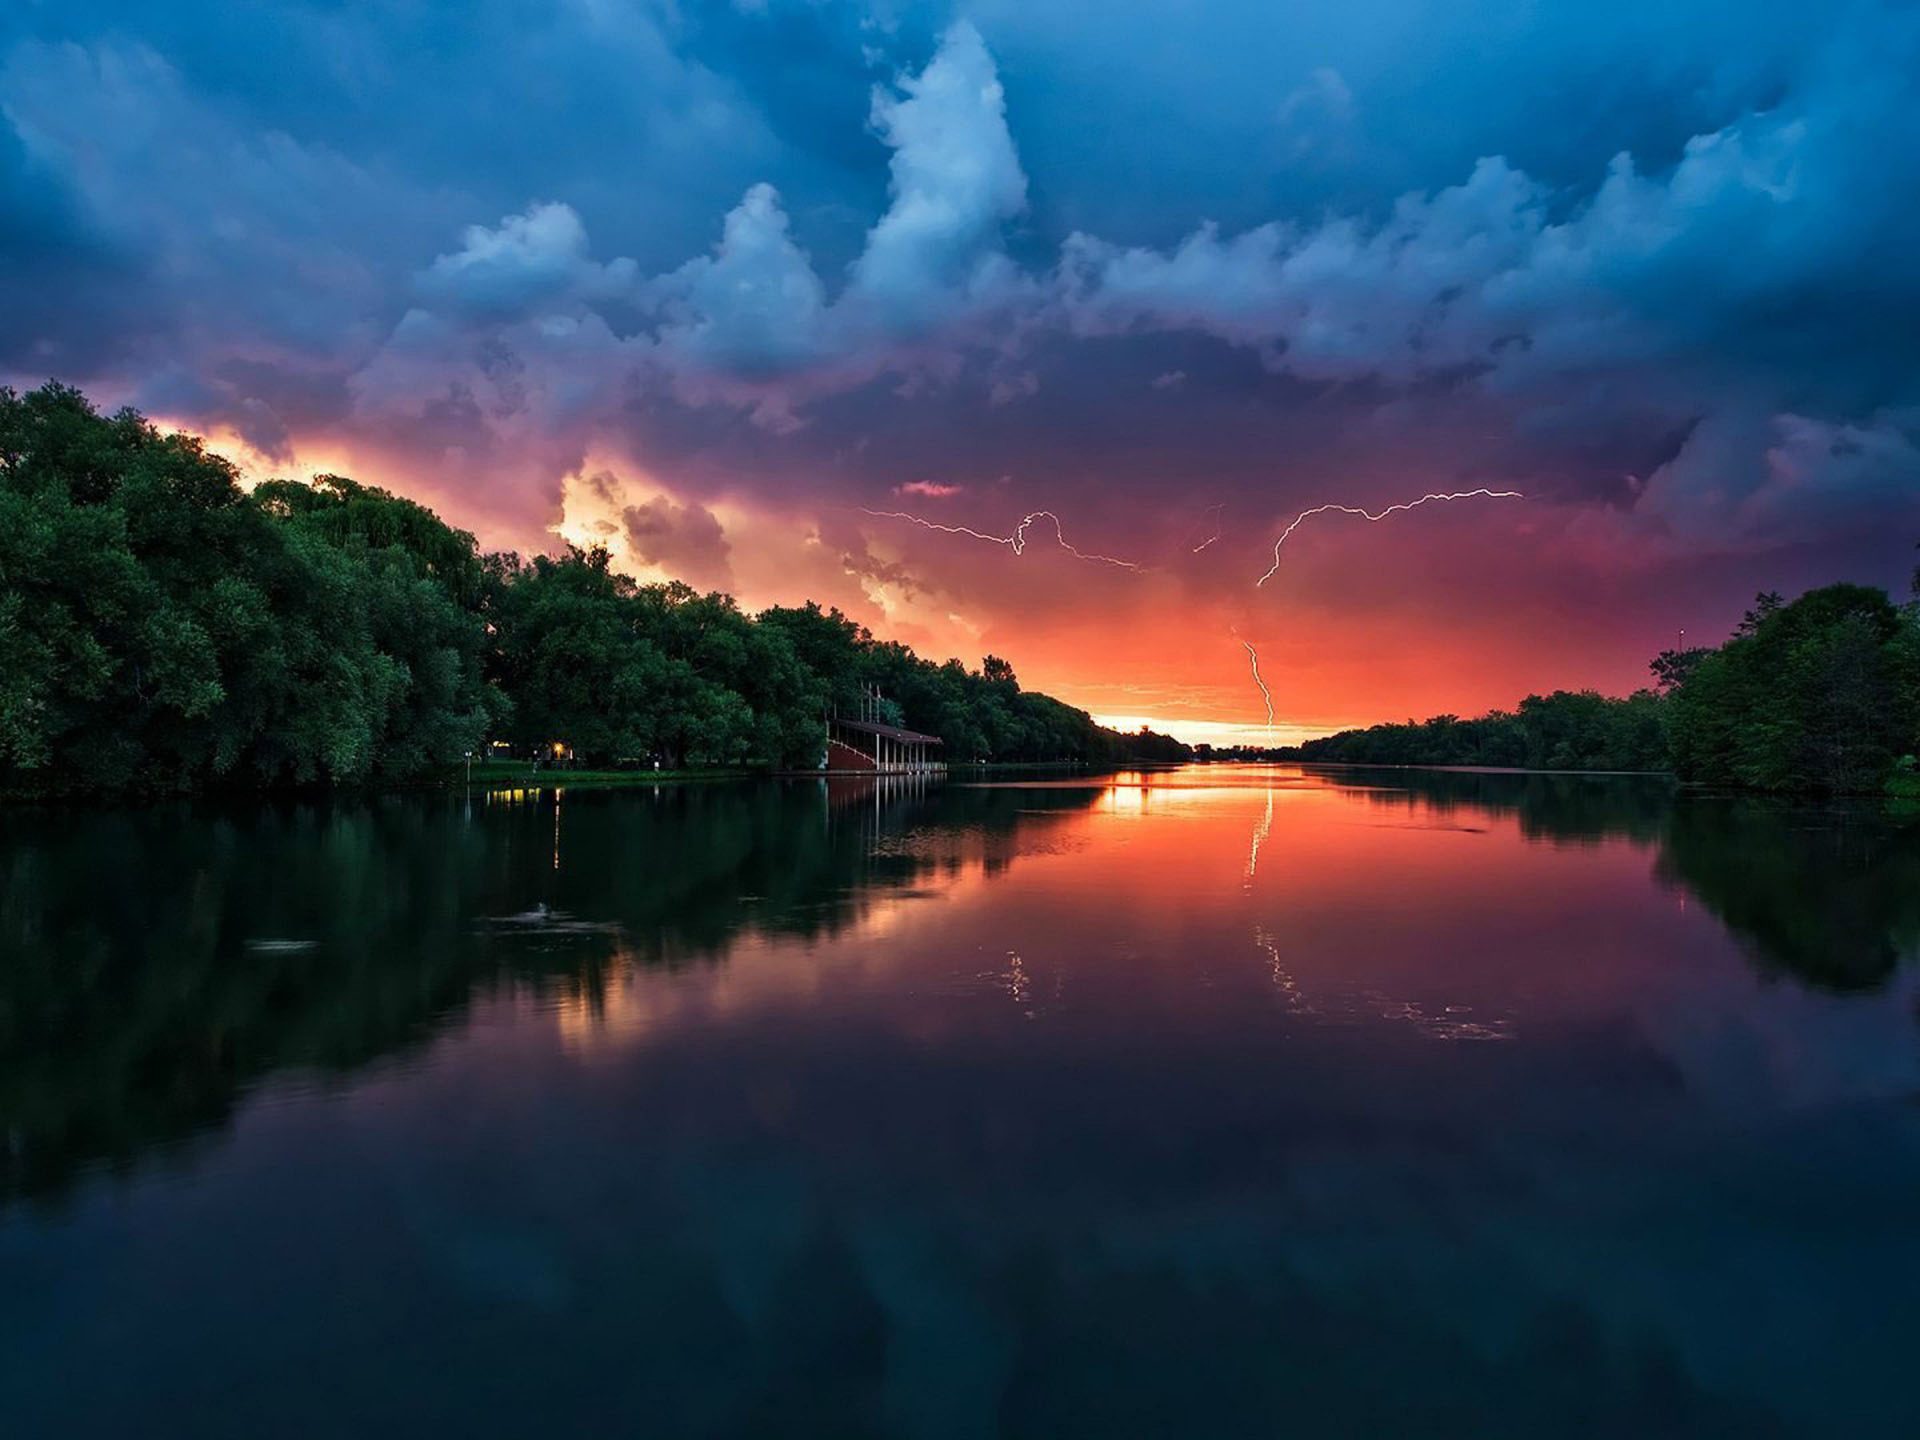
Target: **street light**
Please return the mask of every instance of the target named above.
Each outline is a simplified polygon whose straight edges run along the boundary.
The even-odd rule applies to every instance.
[[[466,772],[466,783],[469,787],[471,783],[471,769],[474,751],[468,750],[464,752]]]

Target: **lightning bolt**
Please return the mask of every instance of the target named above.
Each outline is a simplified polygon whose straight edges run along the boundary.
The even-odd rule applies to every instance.
[[[1281,563],[1281,550],[1287,539],[1309,518],[1330,511],[1359,516],[1371,522],[1377,522],[1391,515],[1434,501],[1454,501],[1472,498],[1526,498],[1520,491],[1499,491],[1482,488],[1464,492],[1430,493],[1414,500],[1389,506],[1376,514],[1359,507],[1335,503],[1324,504],[1301,512],[1274,542],[1272,566],[1256,582],[1256,588],[1261,587],[1277,573]]]
[[[1206,549],[1221,538],[1221,516],[1224,506],[1224,502],[1207,507],[1207,512],[1214,516],[1214,529],[1212,534],[1198,545],[1194,546],[1191,553],[1197,554]]]
[[[1038,521],[1044,519],[1052,522],[1058,546],[1076,559],[1141,572],[1144,567],[1128,560],[1080,550],[1065,540],[1063,526],[1058,516],[1051,511],[1039,510],[1025,515],[1010,535],[995,535],[964,526],[935,522],[907,512],[875,510],[858,506],[862,513],[879,518],[902,520],[927,529],[944,533],[961,535],[1009,547],[1015,555],[1023,554],[1028,543],[1027,530]]]
[[[1255,647],[1234,631],[1234,636],[1247,652],[1254,682],[1262,694],[1266,709],[1266,725],[1269,745],[1272,740],[1272,729],[1274,721],[1274,709],[1270,691],[1260,673],[1258,656]]]
[[[1078,549],[1065,539],[1063,523],[1055,512],[1041,509],[1025,514],[1010,534],[999,535],[962,525],[935,521],[913,513],[857,507],[858,511],[871,517],[902,521],[938,533],[962,536],[1009,548],[1017,556],[1023,555],[1029,542],[1028,531],[1041,520],[1051,522],[1057,546],[1077,559],[1143,573],[1146,567],[1125,559]],[[1434,492],[1375,511],[1331,501],[1300,512],[1274,541],[1272,566],[1254,583],[1260,589],[1279,571],[1284,543],[1311,517],[1330,512],[1357,516],[1373,523],[1432,502],[1450,502],[1476,498],[1526,498],[1521,491],[1479,488],[1461,492]],[[1267,740],[1271,746],[1275,712],[1271,691],[1261,675],[1257,650],[1234,630],[1234,637],[1247,652],[1251,674],[1265,704]],[[1220,540],[1223,503],[1209,506],[1206,512],[1215,515],[1214,532],[1190,551],[1196,555]]]

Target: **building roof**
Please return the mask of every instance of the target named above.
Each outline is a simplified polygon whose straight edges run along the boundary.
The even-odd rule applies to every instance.
[[[876,722],[834,717],[831,723],[842,728],[898,742],[934,745],[944,745],[940,737],[925,734]]]

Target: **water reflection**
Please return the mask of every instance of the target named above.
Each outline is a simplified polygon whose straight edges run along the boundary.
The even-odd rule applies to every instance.
[[[159,1413],[180,1433],[1053,1436],[1913,1434],[1903,1369],[1920,1324],[1911,1197],[1920,1183],[1915,985],[1920,833],[1874,807],[1780,807],[1619,780],[1393,772],[1220,769],[931,790],[755,785],[121,814],[8,814],[0,830],[0,1120],[7,1142],[0,1258],[0,1402],[33,1433],[152,1433]]]
[[[1156,801],[1245,785],[1247,776],[1219,771],[990,788],[811,784],[668,787],[644,793],[508,791],[461,800],[407,797],[362,804],[163,808],[117,813],[9,813],[0,825],[0,1196],[49,1195],[96,1161],[120,1165],[223,1122],[249,1083],[284,1067],[337,1075],[424,1043],[476,997],[507,986],[567,996],[580,1017],[605,1016],[610,979],[624,968],[718,964],[742,935],[831,936],[901,898],[931,893],[970,866],[996,876],[1018,856],[1071,845],[1052,822],[1090,810],[1119,818],[1151,815]],[[1764,971],[1835,992],[1877,989],[1920,947],[1920,828],[1869,805],[1809,807],[1745,798],[1678,798],[1661,782],[1590,777],[1335,769],[1260,776],[1241,888],[1253,888],[1280,792],[1329,789],[1390,815],[1395,825],[1475,831],[1510,816],[1529,840],[1569,845],[1624,839],[1654,850],[1658,877],[1709,908]],[[1334,1002],[1468,1037],[1496,1037],[1507,1024],[1374,994]],[[1264,920],[1253,937],[1296,1010],[1313,1011]],[[1032,989],[1011,951],[1015,990]]]
[[[1678,796],[1666,782],[1631,778],[1456,772],[1375,771],[1349,767],[1318,772],[1327,783],[1365,796],[1369,803],[1399,812],[1456,820],[1463,816],[1513,815],[1528,838],[1560,844],[1626,839],[1655,849],[1659,877],[1705,905],[1740,940],[1758,967],[1810,986],[1837,992],[1876,990],[1920,950],[1920,821],[1912,813],[1870,801],[1793,802],[1774,798],[1726,795]]]
[[[471,799],[398,797],[367,803],[163,807],[126,812],[7,812],[0,829],[0,1199],[56,1194],[89,1165],[121,1166],[228,1121],[237,1098],[257,1079],[290,1067],[335,1076],[422,1046],[480,996],[505,988],[569,996],[589,1012],[604,1009],[608,980],[628,964],[668,969],[718,963],[741,935],[832,936],[920,884],[976,866],[997,874],[1018,854],[1015,827],[1092,804],[1092,792],[957,791],[940,798],[936,845],[897,844],[930,817],[926,787],[845,788],[799,783],[661,788],[655,792],[506,792]]]
[[[1677,807],[1660,839],[1660,875],[1703,900],[1764,970],[1833,992],[1878,990],[1920,949],[1920,834],[1911,819],[1892,821],[1875,806],[1837,804],[1813,811],[1766,799],[1722,799]]]

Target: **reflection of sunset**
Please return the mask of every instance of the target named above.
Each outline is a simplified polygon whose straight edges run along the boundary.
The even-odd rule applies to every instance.
[[[1521,813],[1414,787],[1387,773],[1215,768],[1010,783],[908,800],[853,796],[826,823],[856,846],[867,871],[831,936],[799,937],[751,891],[732,902],[734,932],[718,952],[674,959],[606,917],[558,909],[545,920],[555,937],[602,950],[591,977],[538,1001],[569,1053],[611,1063],[664,1046],[747,1043],[747,1037],[815,1024],[886,1036],[933,1055],[1015,1023],[1074,1032],[1108,1014],[1152,1013],[1157,1031],[1275,1026],[1342,1045],[1538,1044],[1594,1024],[1652,1024],[1708,1089],[1731,1084],[1692,1037],[1673,1032],[1671,1009],[1700,984],[1728,985],[1745,970],[1711,913],[1673,906],[1653,887],[1651,842],[1621,831],[1534,835]],[[1783,1027],[1826,1023],[1790,993],[1755,993],[1739,1024],[1750,1027],[1777,1085],[1792,1091],[1854,1082],[1808,1065],[1815,1057],[1777,1046]],[[973,797],[1000,805],[1003,824],[926,823],[953,802]],[[565,840],[560,882],[597,852],[596,840]],[[537,795],[520,801],[536,828],[553,822]],[[1661,959],[1679,949],[1702,956],[1705,972]]]
[[[1435,1039],[1505,1038],[1627,999],[1648,978],[1617,958],[1646,952],[1649,917],[1619,910],[1617,892],[1645,885],[1649,862],[1644,846],[1620,837],[1570,851],[1529,840],[1512,817],[1441,805],[1398,788],[1284,768],[1262,772],[1199,770],[1013,784],[999,795],[1084,795],[1088,804],[1020,813],[1009,831],[888,825],[889,804],[856,799],[832,825],[879,825],[868,842],[894,879],[864,891],[846,928],[828,945],[792,942],[758,919],[749,896],[724,962],[662,972],[625,946],[611,952],[600,989],[555,999],[551,1013],[570,1047],[619,1050],[643,1037],[821,1010],[882,1016],[903,1005],[898,1022],[929,1043],[1006,985],[1006,955],[1020,956],[1017,987],[1040,1018],[1115,989],[1158,995],[1173,1015],[1216,993],[1281,1007],[1314,1026],[1395,1025]],[[1525,962],[1531,935],[1561,948],[1587,949],[1606,963],[1562,965],[1538,975]],[[929,995],[951,996],[952,1021],[921,1002]],[[1075,918],[1064,933],[1057,917],[1068,906]]]
[[[721,964],[663,974],[630,948],[617,946],[606,959],[603,975],[591,986],[551,997],[543,1003],[570,1049],[582,1052],[619,1049],[663,1027],[698,1027],[773,1011],[831,1003],[833,995],[851,987],[884,986],[910,977],[916,948],[941,927],[951,907],[990,903],[989,888],[1018,857],[1025,864],[1061,850],[1059,832],[1070,823],[1068,816],[1039,814],[1024,828],[1026,845],[1010,845],[1000,836],[964,829],[913,833],[900,848],[876,835],[875,844],[910,862],[910,878],[903,886],[877,888],[857,898],[851,928],[838,939],[832,957],[815,945],[792,946],[752,919],[751,900],[743,897],[744,926]],[[852,808],[863,809],[870,802],[856,799]],[[519,798],[539,792],[508,792]]]

